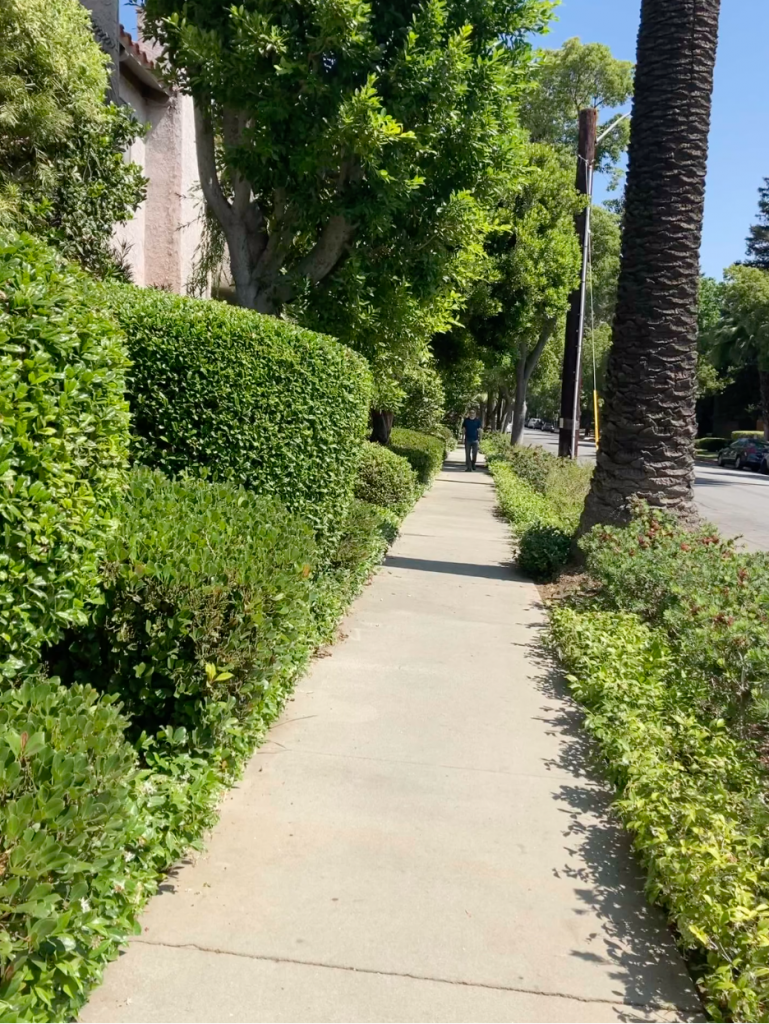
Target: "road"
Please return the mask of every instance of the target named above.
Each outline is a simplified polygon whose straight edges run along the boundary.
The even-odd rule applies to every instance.
[[[696,468],[696,480],[695,495],[700,512],[704,519],[715,524],[726,537],[738,536],[750,550],[769,550],[769,478],[749,471],[742,471],[710,465],[698,464]],[[523,443],[538,445],[557,453],[559,435],[533,430],[526,430]],[[595,460],[595,447],[593,443],[580,441],[580,460],[586,462]]]

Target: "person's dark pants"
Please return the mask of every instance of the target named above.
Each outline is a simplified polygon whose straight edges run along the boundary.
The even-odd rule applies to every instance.
[[[479,447],[479,441],[465,441],[466,465],[467,470],[475,470]]]

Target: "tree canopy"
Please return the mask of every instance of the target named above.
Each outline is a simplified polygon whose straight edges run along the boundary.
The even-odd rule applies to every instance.
[[[609,47],[599,43],[583,44],[578,37],[566,41],[559,50],[541,50],[533,77],[533,84],[522,103],[521,120],[535,142],[546,142],[562,148],[572,157],[577,149],[579,111],[589,107],[612,110],[627,104],[633,93],[634,65],[614,58]],[[629,144],[630,123],[625,119],[599,145],[597,153],[597,171],[613,169]],[[617,117],[613,116],[599,127],[599,133]]]
[[[758,221],[750,227],[750,233],[747,239],[747,248],[748,258],[745,262],[748,266],[763,270],[769,270],[769,178],[764,178],[764,184],[759,188]]]

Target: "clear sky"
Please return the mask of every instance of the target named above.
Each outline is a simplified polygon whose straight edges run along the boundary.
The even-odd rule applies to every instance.
[[[757,211],[757,190],[764,177],[769,177],[769,105],[766,84],[767,41],[769,37],[769,0],[722,0],[719,48],[713,102],[713,112],[702,253],[703,271],[719,278],[723,268],[744,257],[746,236]],[[637,30],[641,4],[640,0],[562,0],[550,32],[541,45],[556,47],[569,37],[579,36],[583,42],[601,42],[609,45],[615,57],[634,61]]]
[[[702,256],[702,266],[706,273],[719,277],[724,268],[744,256],[746,235],[757,211],[757,190],[765,176],[769,177],[769,99],[767,95],[767,41],[769,37],[769,0],[722,0],[721,28],[715,87]],[[563,0],[549,34],[542,39],[542,46],[557,47],[567,38],[578,36],[585,42],[605,42],[619,59],[634,60],[641,0]],[[129,8],[126,0],[121,0],[121,19],[130,32],[135,28],[135,11]],[[597,198],[601,198],[602,190],[597,182]]]

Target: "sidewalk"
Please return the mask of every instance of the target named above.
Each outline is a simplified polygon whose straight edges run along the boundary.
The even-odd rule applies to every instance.
[[[609,796],[592,774],[578,717],[538,649],[544,620],[536,588],[510,570],[507,526],[495,518],[493,484],[485,471],[466,476],[457,453],[409,519],[389,558],[342,627],[348,638],[315,664],[226,804],[205,855],[180,870],[146,911],[142,934],[110,969],[81,1018],[89,1022],[428,1022],[580,1022],[697,1020],[700,1006],[661,915],[647,907],[628,841],[606,814]]]

